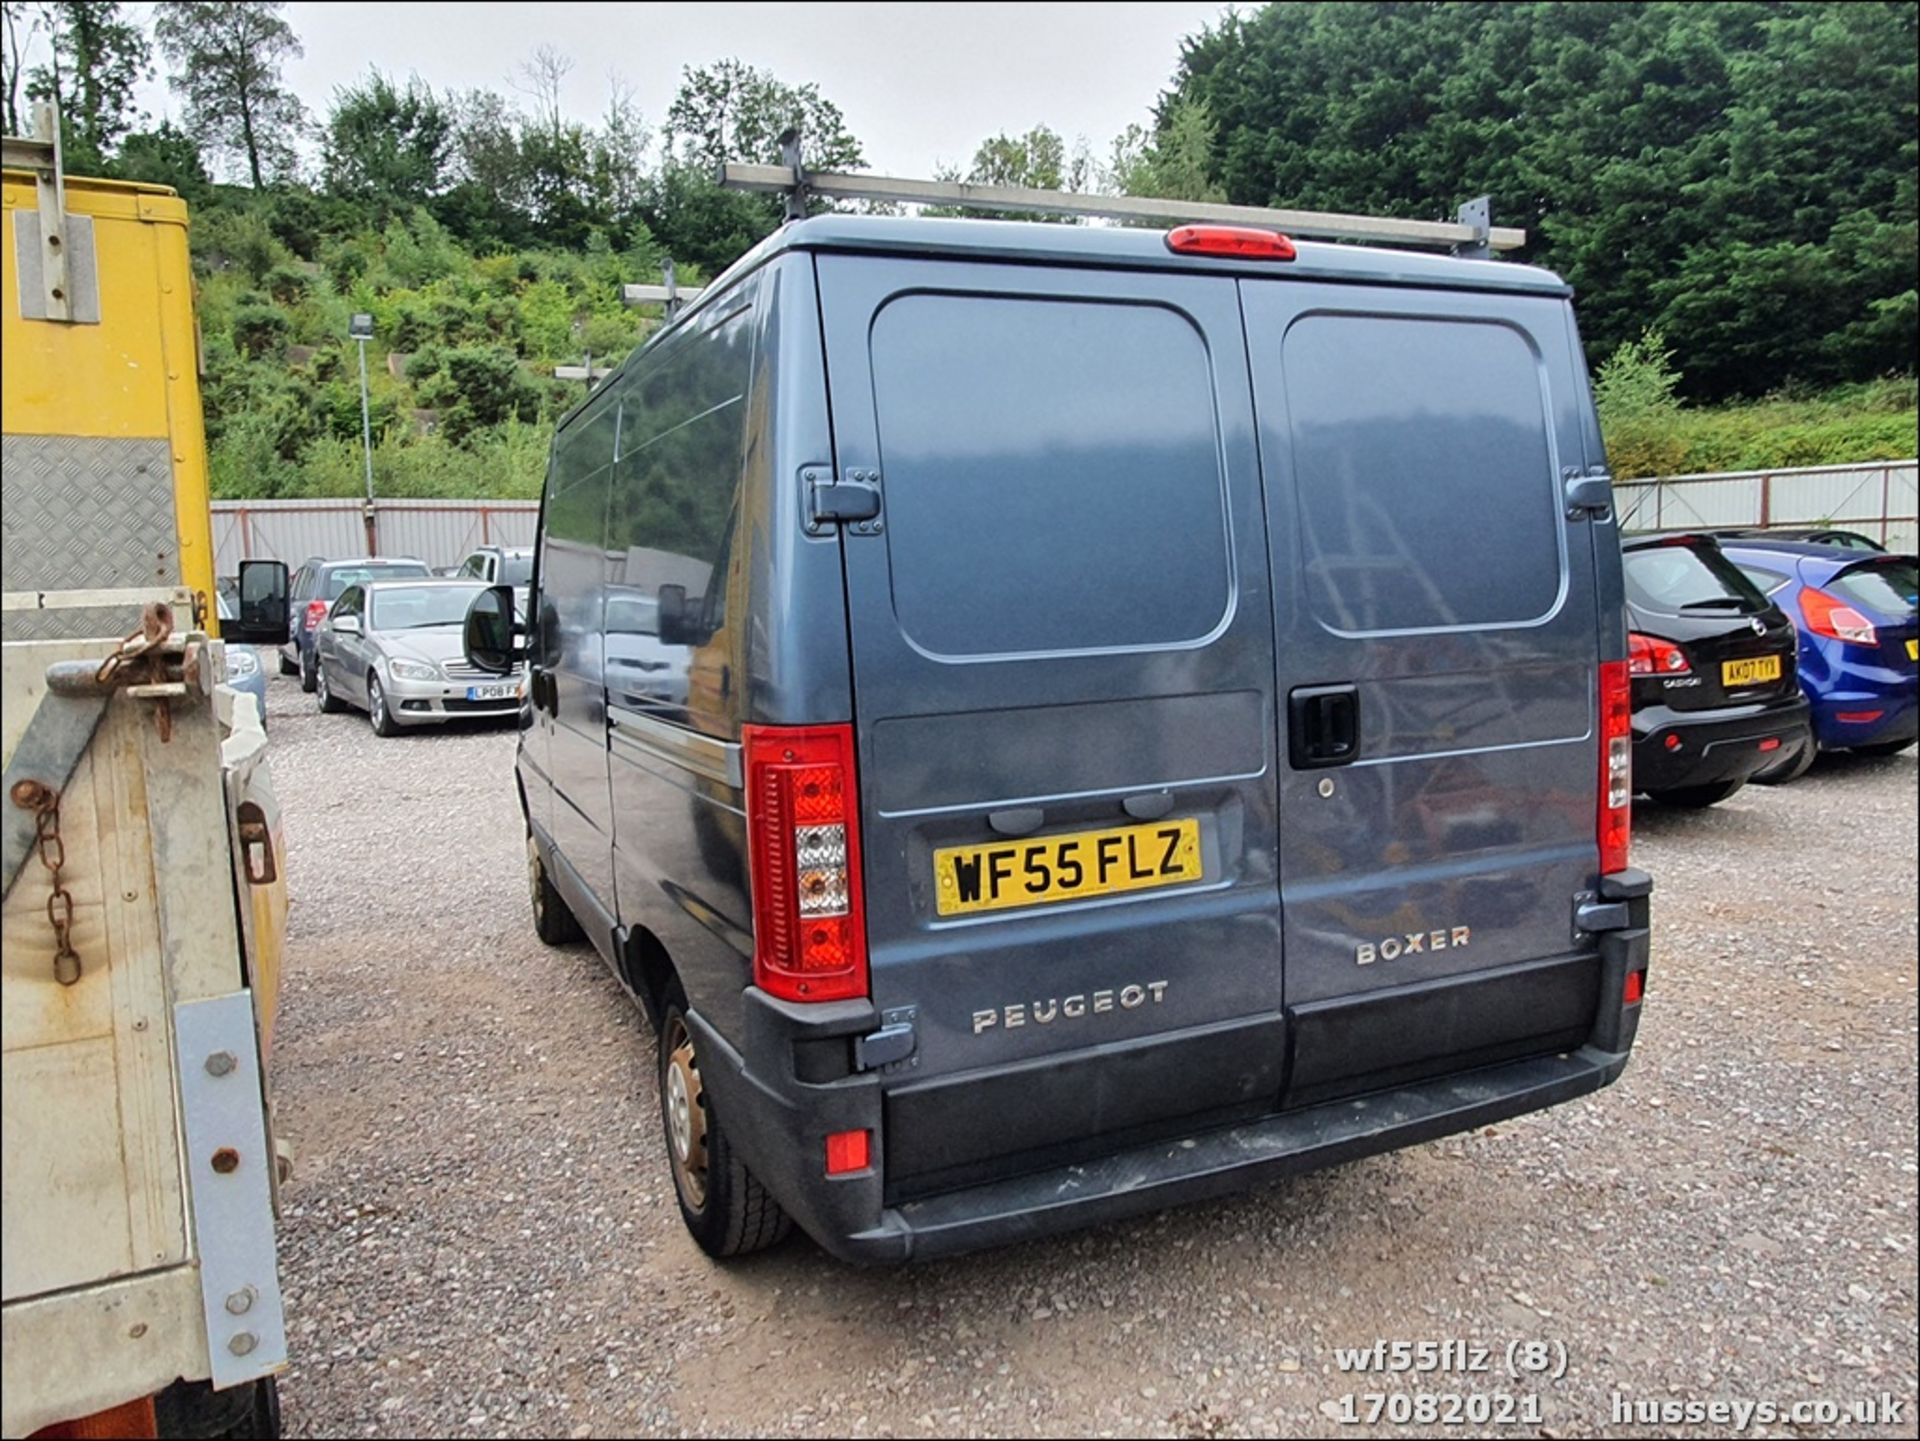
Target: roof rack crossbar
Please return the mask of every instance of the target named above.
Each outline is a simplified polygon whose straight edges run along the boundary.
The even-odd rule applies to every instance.
[[[858,200],[1133,220],[1243,224],[1275,228],[1293,236],[1448,248],[1461,255],[1480,256],[1522,248],[1528,239],[1525,229],[1490,225],[1490,207],[1483,198],[1464,205],[1456,221],[1430,221],[1141,197],[1078,194],[1054,190],[924,180],[872,174],[800,170],[793,166],[725,162],[719,167],[718,182],[727,188],[794,195],[801,192],[830,200]]]

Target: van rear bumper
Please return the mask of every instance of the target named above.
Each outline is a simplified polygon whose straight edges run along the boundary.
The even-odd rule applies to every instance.
[[[780,1080],[754,1074],[733,1047],[696,1016],[690,1018],[702,1058],[702,1076],[718,1119],[746,1163],[820,1246],[844,1261],[879,1264],[913,1261],[1026,1240],[1165,1207],[1229,1194],[1278,1179],[1452,1134],[1543,1108],[1598,1090],[1622,1074],[1637,1030],[1640,1006],[1620,1001],[1628,972],[1647,970],[1649,951],[1644,878],[1638,878],[1631,926],[1599,936],[1599,1009],[1585,1043],[1561,1053],[1510,1061],[1122,1149],[1097,1158],[888,1205],[878,1169],[831,1179],[824,1174],[824,1137],[836,1130],[871,1129],[875,1159],[885,1157],[882,1098],[877,1076],[857,1073],[819,1084],[801,1083],[789,1068]],[[784,1057],[822,1040],[823,1032],[850,1036],[873,1021],[865,1003],[796,1008],[748,990],[746,1049],[754,1057]]]

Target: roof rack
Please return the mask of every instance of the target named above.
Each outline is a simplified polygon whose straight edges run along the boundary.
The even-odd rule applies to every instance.
[[[806,170],[801,162],[798,132],[790,130],[781,136],[782,165],[722,162],[717,179],[724,188],[785,194],[787,220],[803,218],[808,198],[965,206],[973,209],[1133,220],[1242,224],[1278,229],[1292,236],[1446,248],[1459,257],[1490,258],[1494,252],[1520,249],[1528,242],[1525,229],[1492,226],[1490,197],[1481,196],[1460,206],[1455,221],[1429,221],[1143,197],[1078,194],[1055,190],[914,179],[872,174]]]

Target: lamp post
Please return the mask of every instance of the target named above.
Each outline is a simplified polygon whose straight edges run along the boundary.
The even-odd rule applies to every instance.
[[[374,503],[374,483],[371,450],[370,413],[366,352],[366,342],[373,337],[373,316],[367,313],[355,313],[350,319],[349,336],[358,343],[365,465],[366,496],[364,517],[369,555],[378,554]]]

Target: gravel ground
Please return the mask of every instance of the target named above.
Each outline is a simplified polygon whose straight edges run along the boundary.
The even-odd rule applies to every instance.
[[[1616,1424],[1611,1402],[1894,1398],[1906,1408],[1896,1425],[1754,1425],[1750,1435],[1913,1435],[1916,1393],[1916,758],[1830,761],[1789,789],[1748,791],[1709,813],[1641,811],[1635,860],[1657,876],[1655,963],[1636,1058],[1616,1087],[1552,1111],[1238,1197],[1062,1238],[901,1271],[850,1271],[800,1237],[774,1253],[721,1270],[696,1251],[676,1216],[658,1128],[651,1035],[589,949],[544,949],[529,927],[509,730],[468,728],[377,741],[357,714],[321,717],[290,680],[270,686],[274,778],[286,815],[292,907],[287,976],[273,1058],[279,1128],[296,1149],[281,1238],[293,1363],[282,1387],[292,1435],[1348,1435],[1396,1427],[1341,1424],[1340,1396],[1516,1397],[1540,1405],[1540,1422],[1446,1426],[1455,1435],[1726,1434],[1727,1426]],[[1342,1375],[1333,1348],[1449,1338],[1489,1348],[1492,1372],[1412,1377]],[[1565,1375],[1514,1382],[1502,1374],[1509,1342],[1547,1341]]]

